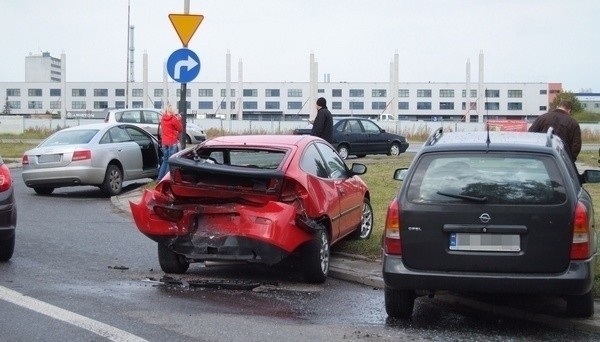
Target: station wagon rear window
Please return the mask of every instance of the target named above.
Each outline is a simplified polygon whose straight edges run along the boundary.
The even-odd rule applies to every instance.
[[[553,159],[547,156],[530,154],[482,153],[464,153],[454,155],[444,154],[424,156],[419,162],[412,179],[408,183],[407,195],[409,201],[417,203],[459,203],[464,202],[488,204],[541,204],[550,205],[563,203],[566,199],[566,191],[563,180]]]

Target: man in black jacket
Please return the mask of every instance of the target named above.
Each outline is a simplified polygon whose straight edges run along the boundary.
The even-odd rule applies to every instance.
[[[316,103],[318,111],[315,120],[312,122],[313,126],[311,130],[311,135],[319,137],[325,140],[331,144],[333,140],[333,120],[331,112],[327,109],[326,98],[320,97]]]
[[[572,103],[566,100],[562,100],[554,111],[551,111],[540,116],[536,119],[529,129],[529,132],[537,132],[546,133],[549,127],[553,127],[554,133],[560,137],[572,161],[575,162],[581,149],[582,144],[580,127],[578,122],[571,117]]]

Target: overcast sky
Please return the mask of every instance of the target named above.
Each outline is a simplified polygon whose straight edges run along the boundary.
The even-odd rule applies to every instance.
[[[401,82],[465,82],[467,60],[471,61],[471,81],[478,81],[479,53],[483,50],[485,62],[484,82],[562,82],[564,90],[600,92],[600,0],[594,0],[246,0],[190,0],[190,14],[202,14],[205,18],[187,46],[199,56],[202,66],[196,82],[225,82],[226,54],[230,50],[232,65],[232,82],[238,79],[238,61],[243,60],[243,82],[308,82],[310,54],[314,53],[318,65],[319,81],[323,81],[323,74],[329,74],[331,82],[389,82],[390,64],[397,50],[400,59],[399,78]],[[46,52],[57,58],[66,53],[67,82],[117,82],[126,81],[128,2],[130,6],[130,22],[135,28],[135,81],[143,81],[143,53],[148,52],[149,82],[162,82],[164,65],[170,54],[183,46],[167,15],[184,13],[184,0],[34,0],[0,0],[0,44],[2,51],[0,82],[24,82],[24,61],[26,56]]]

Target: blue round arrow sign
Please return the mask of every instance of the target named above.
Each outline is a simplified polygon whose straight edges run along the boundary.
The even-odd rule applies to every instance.
[[[198,76],[201,66],[199,58],[191,49],[183,48],[175,51],[171,54],[167,62],[167,70],[170,77],[175,81],[181,83],[187,83],[192,81]]]

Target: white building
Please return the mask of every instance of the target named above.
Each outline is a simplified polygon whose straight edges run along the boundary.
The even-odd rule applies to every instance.
[[[50,56],[50,52],[44,52],[41,54],[35,55],[31,54],[30,56],[25,57],[25,82],[62,82],[61,59]]]

